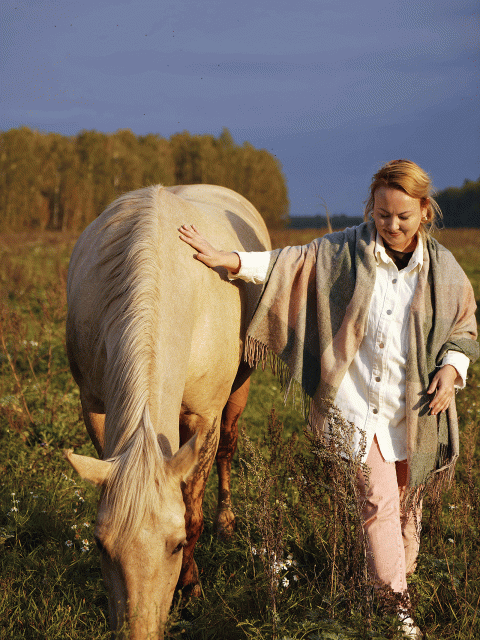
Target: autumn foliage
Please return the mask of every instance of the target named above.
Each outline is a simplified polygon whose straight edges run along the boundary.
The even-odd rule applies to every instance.
[[[217,139],[212,135],[193,135],[187,132],[178,133],[167,139],[155,134],[137,136],[127,128],[108,135],[94,130],[81,132],[75,136],[64,136],[58,133],[44,133],[23,127],[0,132],[0,231],[53,230],[80,231],[104,210],[106,206],[122,193],[153,184],[165,185],[202,183],[222,185],[237,191],[251,201],[261,213],[270,228],[282,228],[288,221],[288,200],[286,183],[279,161],[265,149],[257,149],[247,142],[238,146],[226,128]]]

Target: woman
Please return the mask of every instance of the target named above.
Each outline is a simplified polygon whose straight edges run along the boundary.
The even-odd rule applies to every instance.
[[[260,302],[247,334],[246,355],[252,364],[270,350],[286,363],[292,376],[312,399],[313,419],[320,415],[323,399],[333,400],[358,431],[353,446],[358,448],[362,433],[366,435],[366,462],[370,469],[368,482],[359,477],[370,572],[376,586],[388,585],[398,594],[407,594],[407,575],[414,571],[418,554],[422,496],[427,488],[438,488],[452,477],[459,446],[454,389],[464,387],[468,364],[478,357],[474,294],[468,279],[450,252],[429,236],[428,229],[434,225],[437,206],[432,198],[430,177],[416,164],[407,160],[395,160],[385,165],[373,176],[363,224],[313,241],[309,245],[262,253],[233,253],[215,250],[192,226],[180,227],[180,237],[199,252],[196,258],[210,267],[222,266],[229,270],[230,277],[265,283]],[[421,633],[405,609],[398,610],[405,636],[421,638]]]

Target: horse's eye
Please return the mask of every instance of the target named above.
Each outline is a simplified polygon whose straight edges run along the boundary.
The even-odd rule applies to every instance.
[[[177,545],[172,552],[172,555],[179,553],[186,545],[186,541],[184,540]]]

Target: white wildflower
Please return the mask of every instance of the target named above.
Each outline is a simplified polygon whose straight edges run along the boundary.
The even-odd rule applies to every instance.
[[[288,578],[284,577],[282,580],[282,584],[285,588],[289,586],[289,582]]]
[[[71,540],[67,540],[66,542],[65,540],[65,544],[67,547],[71,547],[73,544],[73,542]]]

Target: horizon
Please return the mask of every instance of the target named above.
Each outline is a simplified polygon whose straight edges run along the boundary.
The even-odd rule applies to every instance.
[[[426,0],[371,0],[361,6],[353,0],[326,0],[321,3],[299,0],[293,9],[286,0],[226,4],[217,0],[207,0],[200,6],[191,0],[181,3],[165,0],[160,11],[155,0],[139,0],[135,5],[119,0],[86,0],[81,4],[66,0],[60,6],[51,0],[7,0],[0,9],[2,41],[0,69],[2,82],[0,129],[24,126],[73,136],[83,129],[111,132],[128,127],[138,136],[153,132],[166,138],[180,131],[218,136],[226,126],[237,144],[248,142],[273,154],[280,161],[287,181],[291,217],[318,215],[324,200],[333,215],[360,216],[372,174],[385,162],[402,156],[414,160],[431,175],[436,191],[462,185],[465,179],[476,180],[480,173],[480,154],[478,74],[478,12],[473,0],[453,4],[443,0],[433,4]]]

